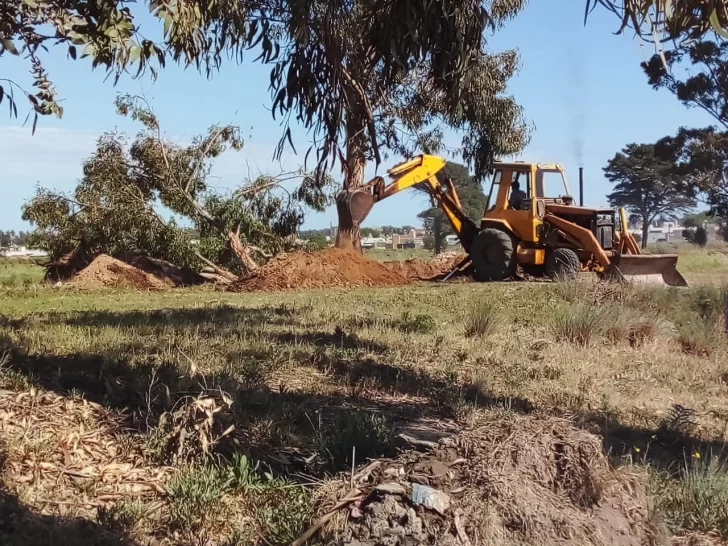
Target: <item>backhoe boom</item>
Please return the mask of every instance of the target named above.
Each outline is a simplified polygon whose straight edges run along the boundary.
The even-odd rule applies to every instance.
[[[413,186],[425,189],[430,196],[437,202],[465,250],[468,252],[479,227],[464,212],[460,203],[459,197],[451,180],[442,185],[435,175],[445,166],[445,160],[437,156],[421,155],[394,166],[387,173],[393,180],[386,186],[383,177],[376,177],[364,185],[354,189],[342,191],[337,198],[340,209],[346,212],[351,226],[358,227],[368,214],[375,203]]]

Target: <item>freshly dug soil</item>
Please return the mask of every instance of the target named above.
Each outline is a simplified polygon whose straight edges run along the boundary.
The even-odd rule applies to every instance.
[[[91,289],[107,287],[129,287],[146,290],[164,289],[170,286],[168,283],[152,274],[127,263],[123,262],[105,254],[100,254],[88,266],[76,274],[67,284],[72,287],[80,289]]]
[[[463,254],[449,253],[447,254],[442,254],[434,258],[425,260],[415,258],[403,261],[395,261],[385,262],[386,266],[390,269],[412,280],[431,280],[448,273],[466,256]]]
[[[252,275],[232,284],[229,289],[235,291],[247,292],[252,291],[274,291],[292,289],[305,289],[331,287],[370,286],[392,286],[409,284],[410,279],[384,263],[368,259],[359,253],[333,248],[329,248],[316,252],[297,252],[278,256],[266,264]]]

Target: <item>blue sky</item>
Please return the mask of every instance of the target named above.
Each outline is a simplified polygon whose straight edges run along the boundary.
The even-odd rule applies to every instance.
[[[578,192],[578,167],[582,162],[585,169],[585,204],[606,205],[605,195],[611,186],[603,177],[601,169],[613,154],[629,142],[651,142],[684,126],[712,125],[712,118],[697,109],[686,109],[670,93],[649,88],[638,64],[654,51],[649,44],[641,46],[630,36],[614,36],[619,21],[604,10],[597,9],[583,26],[583,0],[531,0],[524,11],[488,41],[491,50],[518,48],[521,57],[522,71],[511,81],[510,90],[525,110],[526,116],[535,126],[531,142],[520,159],[564,163],[573,194]],[[303,160],[308,140],[300,129],[293,134],[299,157],[287,152],[279,165],[271,156],[282,130],[269,112],[268,68],[248,62],[242,65],[229,64],[209,81],[193,70],[170,66],[161,72],[157,81],[124,79],[115,88],[102,71],[91,71],[88,61],[68,61],[65,48],[54,48],[45,56],[45,64],[62,98],[65,111],[63,119],[42,118],[35,135],[18,120],[8,118],[4,103],[0,115],[0,229],[28,229],[20,217],[20,206],[33,195],[36,184],[69,191],[81,175],[81,161],[92,153],[95,141],[103,131],[118,128],[134,134],[136,125],[114,113],[113,101],[118,91],[145,95],[150,98],[168,136],[184,141],[217,122],[241,125],[247,143],[241,152],[225,154],[214,166],[212,185],[232,189],[248,174],[271,173],[296,169]],[[427,203],[417,192],[404,192],[376,205],[364,225],[417,224],[416,215]],[[28,84],[27,64],[7,55],[2,58],[2,76]],[[308,217],[304,228],[322,228],[337,220],[334,209]],[[446,145],[456,147],[460,141],[459,135],[449,134]]]

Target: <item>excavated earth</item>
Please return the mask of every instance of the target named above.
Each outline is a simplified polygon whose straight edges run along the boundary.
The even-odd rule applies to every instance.
[[[424,280],[436,277],[450,270],[460,257],[451,255],[431,260],[419,260],[415,259],[398,262],[382,262],[370,259],[360,253],[333,248],[329,248],[315,252],[296,252],[278,256],[266,264],[253,274],[232,284],[228,289],[241,292],[336,287],[375,286],[394,286],[405,285],[417,280]]]
[[[101,254],[88,261],[86,266],[71,274],[66,286],[81,289],[92,289],[108,287],[129,287],[144,290],[153,290],[200,284],[206,281],[203,277],[192,271],[184,268],[180,268],[166,261],[136,254],[129,254],[120,260],[105,254]]]

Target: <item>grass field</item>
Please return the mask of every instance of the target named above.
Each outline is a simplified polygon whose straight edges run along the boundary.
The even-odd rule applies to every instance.
[[[315,517],[316,486],[311,485],[349,467],[352,445],[361,459],[390,453],[389,433],[400,424],[423,418],[452,419],[465,425],[487,411],[567,417],[578,427],[600,434],[613,464],[646,467],[652,477],[653,502],[673,535],[686,537],[697,531],[720,542],[728,531],[728,474],[721,463],[728,420],[728,341],[724,333],[726,257],[719,249],[681,251],[679,266],[694,286],[684,289],[622,287],[585,280],[573,283],[419,284],[407,287],[236,294],[205,289],[77,292],[40,285],[38,272],[23,264],[0,264],[0,389],[0,396],[18,397],[15,417],[0,412],[0,448],[6,461],[0,506],[10,505],[41,531],[18,533],[13,544],[42,544],[74,539],[79,544],[100,544],[110,536],[174,536],[183,544],[201,536],[227,537],[229,543],[252,543],[263,533],[270,544],[289,544]],[[111,479],[51,471],[46,454],[68,450],[93,432],[85,458],[144,469],[144,484],[164,483],[164,495],[124,493],[111,509],[76,502],[105,495]],[[221,410],[180,437],[186,419],[200,418],[178,410],[206,404]],[[216,437],[224,460],[213,468],[197,456]],[[68,524],[76,516],[96,521],[93,528]],[[42,428],[43,406],[56,424]],[[283,473],[280,460],[286,460],[299,471]],[[29,413],[26,421],[16,419],[24,406]],[[277,469],[265,479],[262,468]],[[168,477],[170,465],[182,469]]]

